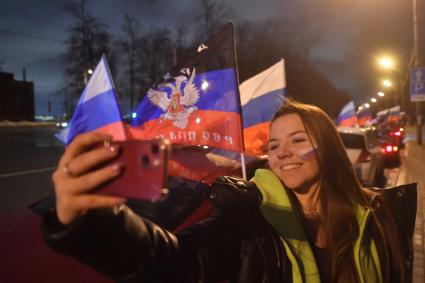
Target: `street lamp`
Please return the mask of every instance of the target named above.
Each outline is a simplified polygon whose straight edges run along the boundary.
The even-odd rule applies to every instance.
[[[394,103],[395,105],[400,104],[399,99],[403,100],[403,96],[402,75],[403,75],[400,69],[398,68],[397,63],[393,56],[384,55],[378,58],[378,65],[383,69],[385,69],[388,73],[386,74],[390,76],[396,81],[394,82],[393,82],[388,79],[384,80],[383,83],[385,87],[392,87],[394,88],[392,92],[394,97]]]
[[[385,96],[385,93],[381,91],[377,93],[378,96],[383,97]]]
[[[372,98],[370,99],[372,103],[376,103],[377,101],[377,99],[376,98]]]
[[[387,57],[382,57],[380,58],[379,58],[378,62],[380,66],[386,69],[390,69],[394,68],[395,65],[393,60],[391,58]]]
[[[84,71],[84,85],[86,85],[88,81],[88,77],[93,73],[93,70],[90,68],[89,67],[85,73]]]
[[[370,104],[368,103],[366,103],[364,104],[366,108],[369,108],[370,106]]]
[[[382,82],[385,87],[391,87],[393,85],[391,81],[387,79],[384,79],[386,80],[382,80],[384,81]]]

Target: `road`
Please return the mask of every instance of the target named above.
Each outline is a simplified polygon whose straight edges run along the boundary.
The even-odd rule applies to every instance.
[[[53,188],[51,182],[51,174],[56,166],[64,147],[61,142],[54,138],[54,134],[59,130],[54,126],[33,126],[31,127],[0,127],[0,216],[20,209],[25,207],[29,204],[53,192]]]
[[[0,127],[0,216],[20,209],[54,192],[51,181],[51,175],[62,153],[64,148],[63,144],[54,137],[54,134],[60,130],[54,126],[40,126],[24,127]],[[399,168],[384,170],[388,181],[387,186],[394,186],[398,178]]]

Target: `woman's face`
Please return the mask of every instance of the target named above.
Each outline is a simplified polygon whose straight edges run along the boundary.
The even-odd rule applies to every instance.
[[[319,175],[319,168],[315,151],[315,146],[311,143],[301,119],[298,114],[287,114],[275,120],[271,126],[268,147],[268,158],[271,169],[281,180],[286,187],[301,192],[307,192],[318,183]]]

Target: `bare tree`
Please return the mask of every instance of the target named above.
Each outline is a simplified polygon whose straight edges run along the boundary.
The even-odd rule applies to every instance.
[[[66,46],[65,60],[66,66],[65,70],[66,78],[66,84],[67,92],[70,93],[70,100],[68,113],[71,113],[76,100],[80,95],[89,76],[88,70],[94,68],[101,55],[109,53],[109,47],[110,35],[106,30],[106,25],[102,23],[97,19],[91,16],[85,9],[85,0],[81,0],[79,7],[75,5],[67,6],[68,11],[70,11],[76,20],[68,29],[69,34],[68,38],[65,42]],[[109,56],[109,63],[113,62],[113,56]]]
[[[302,53],[292,45],[283,40],[279,35],[280,33],[278,25],[271,25],[269,21],[262,24],[246,22],[238,27],[238,43],[237,47],[240,81],[242,82],[248,78],[267,68],[282,58],[285,59],[285,65],[286,81],[287,85],[286,90],[289,95],[300,101],[317,105],[323,109],[332,117],[336,118],[343,105],[345,105],[350,99],[349,95],[345,92],[337,89],[329,79],[325,76],[313,65],[306,58]]]
[[[197,20],[197,28],[195,31],[195,42],[201,42],[211,37],[220,30],[223,25],[228,21],[232,19],[233,13],[232,9],[224,4],[224,2],[208,0],[200,0],[200,6],[199,13],[196,18]]]
[[[162,77],[171,67],[173,63],[173,58],[172,54],[173,46],[170,30],[164,28],[160,29],[156,29],[151,31],[141,38],[139,45],[141,53],[140,59],[141,63],[139,66],[139,71],[143,74],[142,78],[139,82],[142,90],[146,90],[156,82],[158,82]]]
[[[122,30],[125,35],[125,39],[120,40],[118,43],[119,49],[124,58],[125,73],[126,77],[124,81],[126,81],[123,88],[129,98],[129,106],[130,110],[134,110],[135,90],[136,86],[135,81],[139,79],[141,75],[137,72],[137,64],[140,64],[140,51],[138,47],[138,42],[140,42],[141,34],[141,25],[139,21],[135,18],[131,16],[127,13],[124,13],[124,22],[122,26]]]

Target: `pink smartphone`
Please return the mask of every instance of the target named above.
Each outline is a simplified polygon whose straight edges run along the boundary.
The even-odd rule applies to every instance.
[[[98,193],[130,198],[147,200],[152,201],[156,201],[160,199],[166,191],[167,165],[170,152],[170,146],[168,141],[161,139],[153,140],[136,140],[117,142],[105,142],[104,146],[109,146],[112,144],[120,144],[120,154],[117,158],[112,160],[111,163],[119,162],[124,166],[122,175],[98,189]]]

